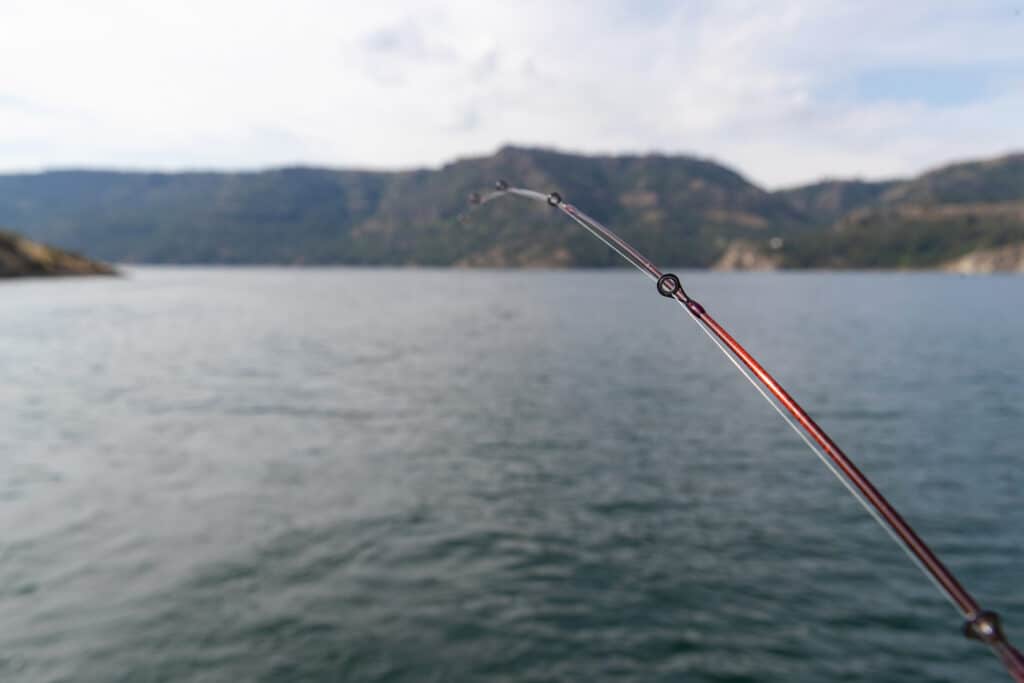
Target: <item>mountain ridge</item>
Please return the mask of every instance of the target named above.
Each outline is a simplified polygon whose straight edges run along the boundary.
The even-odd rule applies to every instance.
[[[663,263],[691,267],[712,267],[729,253],[733,263],[773,263],[780,267],[937,267],[974,249],[995,248],[1024,238],[1024,223],[1011,211],[994,214],[983,206],[1024,200],[1024,153],[948,165],[911,178],[876,181],[832,179],[769,193],[738,172],[713,160],[680,155],[580,155],[549,149],[505,145],[493,155],[458,159],[436,168],[401,171],[368,171],[299,166],[244,172],[144,172],[63,169],[32,174],[0,174],[0,224],[11,225],[29,237],[111,261],[150,263],[253,263],[525,267],[602,267],[620,264],[607,249],[544,207],[516,201],[496,202],[468,213],[466,195],[499,178],[543,190],[556,190]],[[980,208],[951,221],[949,212],[937,208],[949,203]],[[737,249],[752,257],[736,259]],[[940,248],[921,246],[938,240]],[[922,207],[916,215],[905,208]]]

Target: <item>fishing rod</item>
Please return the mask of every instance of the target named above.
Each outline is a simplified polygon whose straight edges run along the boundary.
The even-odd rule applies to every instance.
[[[1024,683],[1024,656],[1008,641],[997,613],[983,608],[872,483],[832,439],[764,367],[684,289],[678,276],[672,273],[664,273],[630,244],[602,224],[562,198],[558,192],[543,193],[513,186],[500,179],[490,192],[470,194],[470,203],[480,205],[510,195],[546,204],[560,211],[586,230],[655,282],[658,294],[677,301],[740,372],[759,392],[849,491],[888,533],[964,617],[963,632],[968,637],[989,645],[1016,683]]]

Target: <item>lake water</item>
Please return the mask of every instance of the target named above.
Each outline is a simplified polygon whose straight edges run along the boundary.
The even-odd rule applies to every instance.
[[[516,272],[338,269],[139,269],[120,279],[10,281],[0,284],[0,675],[3,681],[914,681],[1008,681],[987,649],[962,637],[958,615],[681,311],[635,272]],[[762,360],[866,471],[983,603],[999,612],[1019,645],[1024,636],[1024,278],[904,274],[682,274],[685,287]]]

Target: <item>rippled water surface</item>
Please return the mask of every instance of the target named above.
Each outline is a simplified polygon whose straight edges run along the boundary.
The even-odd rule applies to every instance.
[[[0,675],[3,681],[992,681],[1005,676],[989,653],[961,637],[956,613],[682,313],[633,272],[462,272],[418,270],[137,269],[120,279],[4,282],[0,284]],[[965,278],[932,274],[685,274],[686,287],[761,358],[865,469],[986,605],[1001,611],[1011,634],[1024,641],[1024,278]]]

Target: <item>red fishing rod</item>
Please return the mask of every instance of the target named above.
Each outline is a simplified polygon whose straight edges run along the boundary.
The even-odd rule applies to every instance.
[[[873,484],[832,439],[766,369],[694,299],[685,292],[678,277],[671,273],[664,273],[626,241],[594,219],[567,202],[556,192],[546,194],[527,189],[512,187],[505,181],[498,181],[493,191],[483,194],[474,193],[469,198],[473,204],[483,204],[508,194],[545,203],[558,210],[583,227],[656,283],[658,293],[679,303],[726,356],[788,423],[851,493],[894,539],[964,617],[964,635],[989,645],[1016,683],[1024,683],[1024,656],[1009,643],[996,612],[983,609],[974,598]]]

